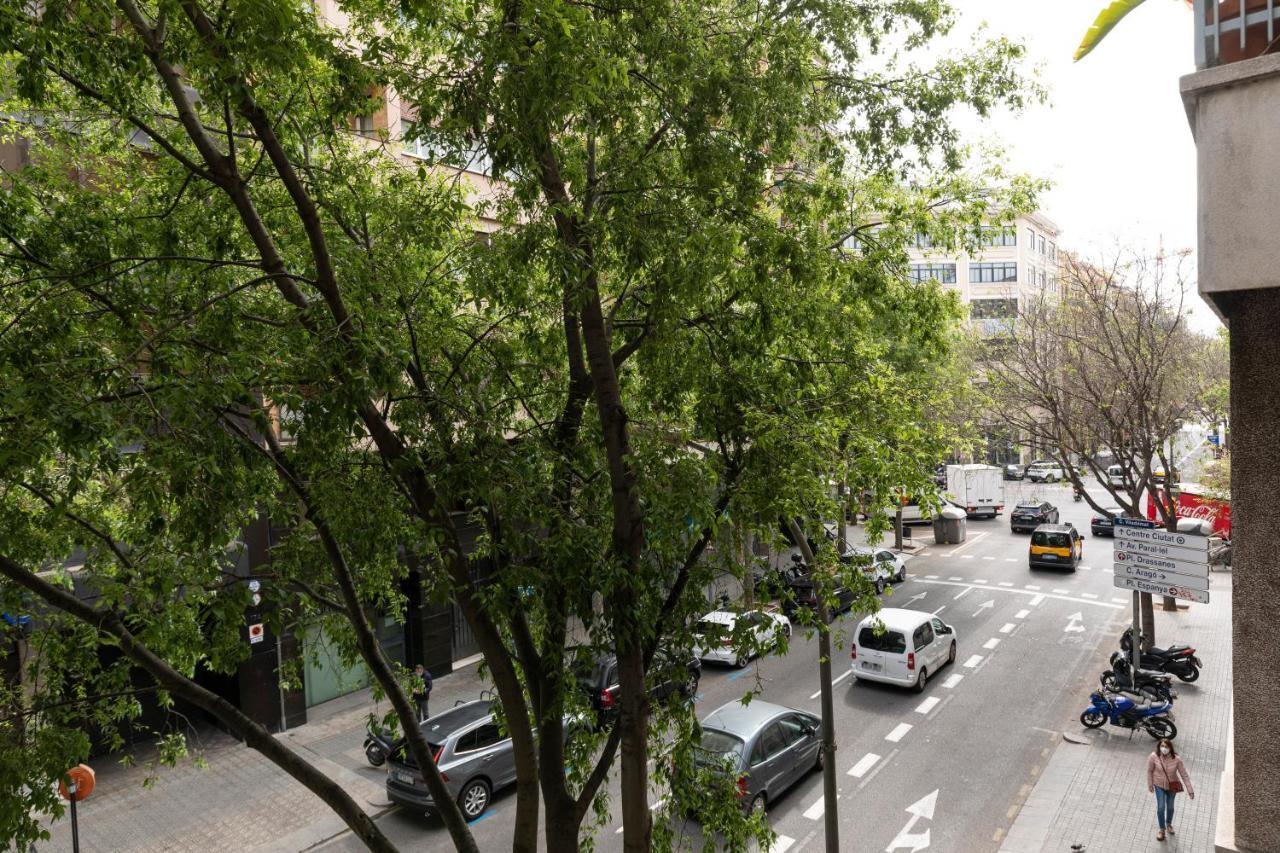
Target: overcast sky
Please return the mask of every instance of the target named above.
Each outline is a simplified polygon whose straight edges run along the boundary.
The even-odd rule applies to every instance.
[[[1051,180],[1053,187],[1043,201],[1042,210],[1063,229],[1060,243],[1089,257],[1121,242],[1194,251],[1196,242],[1196,150],[1178,91],[1178,78],[1194,70],[1192,14],[1181,0],[1149,0],[1125,19],[1092,54],[1075,64],[1071,58],[1089,24],[1108,0],[952,0],[961,17],[952,45],[970,43],[975,29],[985,21],[991,32],[1019,40],[1028,47],[1029,61],[1040,67],[1041,81],[1049,91],[1049,103],[1018,116],[1000,115],[976,131],[1007,146],[1011,168]],[[1191,297],[1200,327],[1208,329],[1218,322],[1198,297]]]

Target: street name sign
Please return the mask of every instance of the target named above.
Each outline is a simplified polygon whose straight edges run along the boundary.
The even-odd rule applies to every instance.
[[[1206,562],[1208,557],[1207,551],[1185,548],[1166,544],[1135,539],[1124,539],[1114,542],[1114,550],[1184,561],[1192,563]]]
[[[1124,577],[1156,583],[1168,584],[1182,586],[1207,592],[1209,587],[1208,575],[1196,576],[1176,573],[1130,563],[1118,563],[1114,564],[1113,572],[1116,577]]]
[[[1113,527],[1117,528],[1122,527],[1140,529],[1153,529],[1158,526],[1155,522],[1147,519],[1140,519],[1118,516],[1113,519]]]
[[[1120,549],[1118,546],[1114,552],[1114,560],[1116,565],[1127,564],[1142,566],[1146,568],[1159,570],[1198,577],[1207,577],[1208,571],[1207,561],[1188,561],[1138,553]]]
[[[1166,545],[1179,548],[1207,552],[1209,545],[1208,537],[1186,533],[1170,532],[1166,530],[1137,528],[1119,525],[1121,519],[1117,518],[1114,530],[1117,548],[1123,548],[1122,542],[1134,541]]]
[[[1164,596],[1200,603],[1209,603],[1209,592],[1196,589],[1181,585],[1173,585],[1148,581],[1116,574],[1113,578],[1113,585],[1118,588]]]

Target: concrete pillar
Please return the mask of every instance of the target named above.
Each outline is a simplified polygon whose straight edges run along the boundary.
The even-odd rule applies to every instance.
[[[1280,681],[1273,672],[1277,649],[1276,624],[1280,614],[1280,570],[1276,558],[1277,539],[1280,535],[1280,502],[1276,498],[1280,474],[1280,339],[1280,289],[1240,291],[1218,301],[1230,326],[1232,465],[1231,494],[1233,532],[1233,670],[1235,843],[1240,850],[1280,851],[1280,693]]]

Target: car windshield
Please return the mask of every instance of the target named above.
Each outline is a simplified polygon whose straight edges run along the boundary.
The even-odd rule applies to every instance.
[[[1016,506],[1015,511],[1020,511],[1037,512],[1041,509],[1039,504],[1020,504]]]
[[[862,628],[858,637],[858,645],[869,650],[900,654],[906,652],[906,642],[903,634],[895,631],[886,631],[878,636],[872,627],[868,626]]]
[[[1043,547],[1056,548],[1069,548],[1071,545],[1070,537],[1067,533],[1038,531],[1033,534],[1032,541],[1032,545]]]
[[[702,762],[711,763],[730,756],[740,756],[744,748],[744,743],[742,739],[727,732],[714,729],[702,728],[701,741],[698,747],[698,757]]]

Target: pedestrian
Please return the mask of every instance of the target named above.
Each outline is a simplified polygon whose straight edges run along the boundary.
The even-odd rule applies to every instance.
[[[420,721],[428,719],[428,703],[433,684],[432,676],[423,664],[417,664],[414,671],[415,679],[415,685],[411,696],[416,704],[418,716]]]
[[[1158,827],[1156,838],[1161,841],[1165,840],[1166,830],[1170,835],[1175,834],[1173,824],[1175,796],[1184,789],[1192,800],[1195,796],[1192,784],[1182,759],[1178,756],[1170,739],[1162,737],[1157,743],[1156,749],[1149,757],[1147,764],[1148,790],[1155,792]]]

